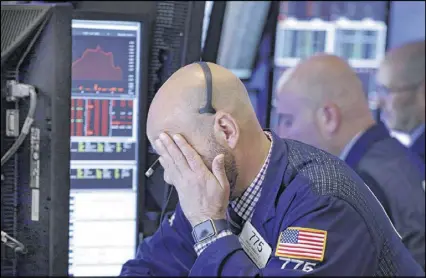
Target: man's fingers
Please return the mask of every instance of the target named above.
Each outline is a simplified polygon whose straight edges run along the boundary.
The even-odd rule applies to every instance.
[[[213,174],[219,182],[222,187],[223,188],[227,190],[228,190],[229,186],[229,182],[227,178],[225,167],[224,159],[224,155],[222,153],[214,158],[212,165],[212,172]]]
[[[163,157],[159,157],[159,162],[162,166],[164,170],[163,177],[164,181],[168,184],[173,184],[170,182],[173,182],[169,179],[169,175],[168,175],[166,170],[168,167],[168,166],[164,160],[164,158]]]
[[[190,146],[186,140],[179,134],[177,134],[173,136],[173,138],[180,150],[183,154],[185,157],[188,164],[193,171],[197,171],[201,170],[201,166],[205,166],[200,156],[195,150],[192,146]]]
[[[163,157],[163,160],[165,163],[164,159],[168,160],[171,159],[167,149],[166,149],[164,145],[160,139],[158,139],[154,142],[154,146],[155,150],[160,157]]]
[[[161,133],[159,137],[165,147],[177,169],[182,173],[183,173],[188,170],[189,170],[189,166],[187,162],[185,157],[179,148],[175,143],[170,137],[167,133]]]

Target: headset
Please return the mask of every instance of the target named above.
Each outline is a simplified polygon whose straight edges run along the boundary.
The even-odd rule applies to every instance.
[[[200,65],[203,71],[206,82],[206,87],[207,101],[204,107],[200,108],[199,111],[200,114],[214,114],[217,112],[216,111],[212,104],[213,87],[212,76],[211,70],[206,62],[201,61],[195,63]],[[157,159],[149,168],[145,173],[146,177],[148,178],[152,176],[159,164],[159,159]]]
[[[211,70],[206,62],[198,62],[202,69],[204,74],[206,83],[206,87],[207,101],[204,107],[199,110],[200,115],[201,114],[215,114],[216,112],[212,104],[213,87],[212,76]]]
[[[206,62],[200,61],[195,64],[199,64],[202,69],[205,78],[206,84],[206,90],[207,100],[205,106],[199,109],[199,114],[215,114],[216,111],[212,104],[213,86],[213,80],[211,70]],[[169,192],[165,203],[162,209],[160,217],[160,231],[161,237],[164,237],[162,224],[166,209],[171,197],[174,187],[169,184]],[[153,174],[159,163],[159,159],[157,159],[145,173],[146,177],[149,178]],[[168,248],[163,240],[163,245],[166,249],[179,264],[182,268],[189,272],[190,270],[183,264],[181,260],[174,255]]]

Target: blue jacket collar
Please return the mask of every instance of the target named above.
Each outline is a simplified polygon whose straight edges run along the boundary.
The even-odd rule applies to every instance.
[[[424,123],[420,125],[413,130],[410,135],[411,141],[414,142],[423,135],[424,137],[425,129],[425,123]]]
[[[425,133],[423,130],[423,133],[418,136],[415,141],[413,141],[410,147],[411,150],[416,153],[420,155],[423,159],[424,161],[425,155]]]
[[[382,122],[374,125],[368,129],[360,136],[351,149],[346,157],[345,162],[354,169],[356,169],[360,161],[366,152],[373,144],[377,142],[391,137],[388,130]]]
[[[266,171],[266,175],[262,185],[262,192],[258,202],[257,202],[252,221],[264,224],[275,216],[275,201],[280,188],[282,185],[284,174],[288,164],[288,153],[287,146],[284,140],[280,138],[272,131],[268,130],[272,135],[274,142],[272,149],[271,156],[268,168]]]

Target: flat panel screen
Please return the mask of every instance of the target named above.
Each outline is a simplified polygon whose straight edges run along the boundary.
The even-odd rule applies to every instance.
[[[140,82],[140,70],[142,26],[140,22],[88,20],[75,19],[72,23],[72,74],[71,133],[71,155],[70,238],[69,274],[75,276],[112,276],[119,275],[123,263],[134,255],[136,248],[137,214],[138,154],[138,122]]]

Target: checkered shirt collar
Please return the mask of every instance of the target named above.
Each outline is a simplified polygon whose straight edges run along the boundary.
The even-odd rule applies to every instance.
[[[261,194],[262,184],[265,178],[267,169],[269,164],[273,142],[272,136],[270,132],[265,132],[266,136],[268,137],[271,142],[271,145],[266,159],[260,171],[249,187],[245,190],[242,196],[231,202],[230,204],[234,211],[242,218],[244,222],[250,221],[254,211],[255,206],[259,199]]]

